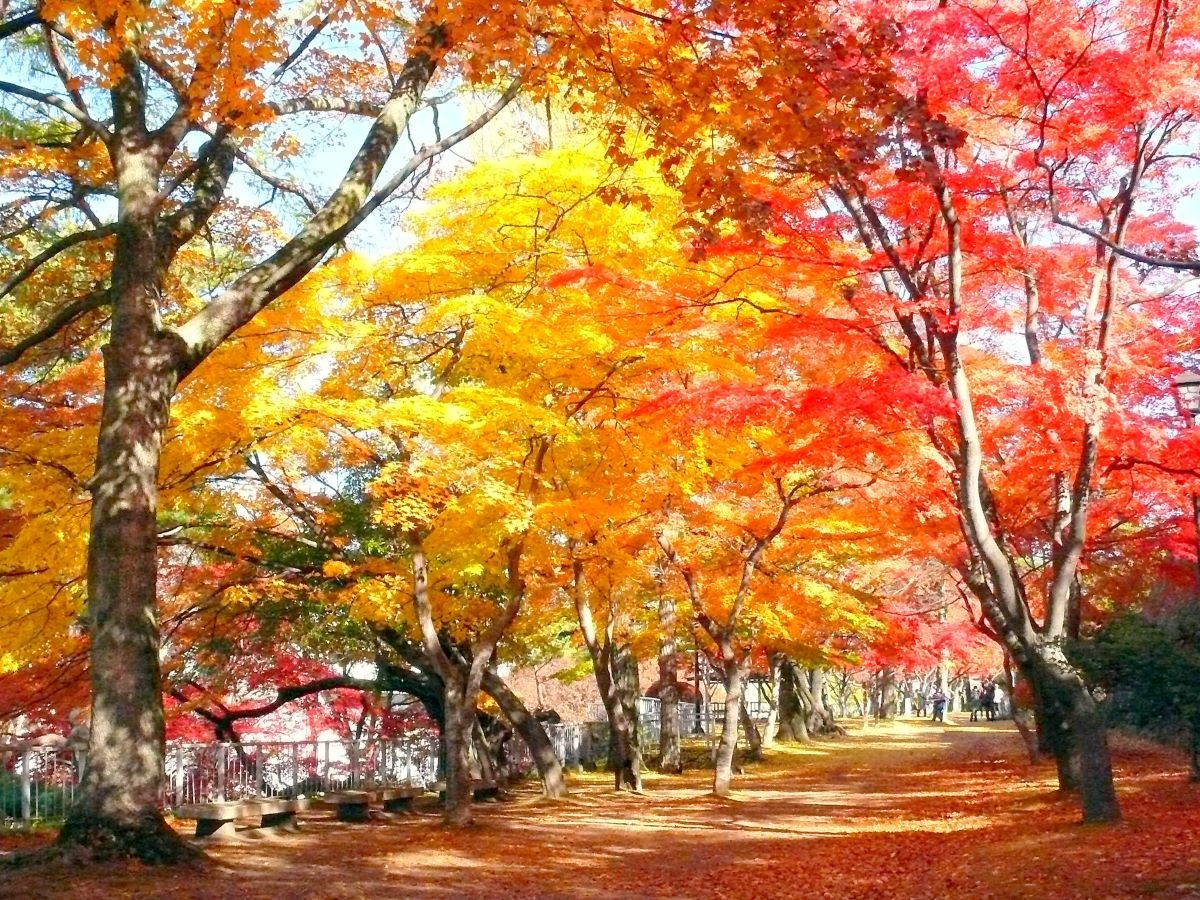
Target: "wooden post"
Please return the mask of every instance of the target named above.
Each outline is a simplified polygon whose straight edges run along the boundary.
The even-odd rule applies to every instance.
[[[293,741],[292,745],[292,799],[295,799],[299,793],[299,744]]]
[[[255,745],[255,797],[262,797],[264,794],[264,778],[262,758],[263,747],[260,743]]]
[[[350,746],[350,783],[352,788],[358,788],[360,784],[360,779],[361,775],[360,768],[360,755],[358,742],[356,741]]]

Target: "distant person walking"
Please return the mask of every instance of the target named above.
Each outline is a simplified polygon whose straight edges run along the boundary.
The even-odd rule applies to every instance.
[[[932,695],[932,721],[939,722],[946,722],[944,717],[947,701],[947,696],[939,686]]]
[[[984,685],[982,692],[982,705],[988,721],[992,721],[996,719],[996,687],[994,682],[989,682]]]
[[[984,710],[983,692],[982,688],[977,689],[972,687],[968,687],[968,701],[971,709],[970,718],[972,722],[978,721],[980,712]]]

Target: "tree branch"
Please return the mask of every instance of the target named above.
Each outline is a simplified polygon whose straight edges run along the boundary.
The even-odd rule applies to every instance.
[[[55,95],[34,90],[11,82],[0,80],[0,92],[8,93],[38,103],[57,109],[79,122],[83,126],[96,134],[106,143],[111,136],[101,123],[93,119],[84,111],[71,102]]]
[[[1054,223],[1073,230],[1096,241],[1118,255],[1138,263],[1174,270],[1200,273],[1200,261],[1182,260],[1154,256],[1138,252],[1122,246],[1099,232],[1087,227],[1070,221],[1055,212],[1051,218]]]
[[[399,84],[376,120],[336,190],[323,207],[283,247],[236,280],[230,287],[175,331],[182,344],[179,363],[179,376],[184,377],[229,335],[246,323],[268,304],[300,280],[317,265],[326,251],[359,222],[354,215],[362,209],[363,201],[379,177],[403,130],[415,112],[438,64],[438,54],[446,39],[443,28],[433,27],[428,30],[428,47],[409,58]]]
[[[89,231],[75,232],[55,242],[34,257],[20,270],[0,285],[0,298],[7,296],[16,288],[35,274],[46,263],[61,253],[81,243],[100,239],[116,233],[118,227],[115,222]]]
[[[6,366],[20,359],[23,354],[34,347],[52,338],[63,329],[87,313],[105,305],[108,300],[108,290],[99,289],[77,299],[60,310],[38,331],[7,349],[0,349],[0,366]]]

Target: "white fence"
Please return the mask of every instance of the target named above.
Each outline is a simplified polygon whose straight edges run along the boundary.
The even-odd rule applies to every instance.
[[[76,760],[73,752],[55,747],[32,747],[19,750],[0,750],[0,826],[16,823],[27,823],[37,820],[62,818],[73,801],[78,777]]]
[[[429,784],[440,776],[440,739],[434,730],[388,739],[196,744],[171,744],[167,749],[163,796],[164,808],[175,808],[184,804],[261,797],[286,797],[357,788]],[[64,818],[71,803],[87,757],[56,747],[37,747],[0,753],[0,826]],[[601,706],[597,722],[545,724],[559,760],[566,766],[586,765],[608,755],[608,725]],[[681,736],[702,735],[711,743],[723,725],[724,703],[702,704],[698,718],[694,703],[679,703]],[[658,743],[661,723],[660,701],[642,696],[638,701],[640,734],[646,745]],[[515,734],[509,746],[509,760],[523,771],[533,766],[527,747]],[[766,716],[766,704],[748,710],[756,720]]]
[[[439,751],[437,732],[420,732],[402,738],[353,741],[263,742],[177,745],[167,748],[164,806],[171,808],[187,803],[218,801],[257,797],[292,797],[302,794],[402,784],[422,785],[437,780]]]

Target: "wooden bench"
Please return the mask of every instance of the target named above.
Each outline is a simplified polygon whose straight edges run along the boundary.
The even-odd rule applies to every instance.
[[[499,784],[493,780],[483,779],[476,779],[472,781],[472,789],[474,800],[495,799],[499,797],[501,792],[501,788]]]
[[[500,787],[495,781],[487,779],[472,779],[471,784],[472,793],[475,800],[494,799],[500,795]],[[445,781],[438,781],[431,785],[429,789],[439,794],[439,800],[444,802],[447,786]]]
[[[254,827],[280,829],[295,825],[297,801],[281,799],[259,799],[251,800],[190,804],[179,807],[176,811],[177,817],[196,820],[195,837],[206,838],[215,834],[227,825],[237,820],[251,820]]]
[[[377,792],[379,798],[382,802],[385,811],[390,812],[410,811],[413,807],[413,802],[424,793],[424,789],[416,787],[386,788]]]
[[[371,793],[364,791],[340,791],[342,792],[326,793],[322,798],[323,803],[334,808],[336,820],[344,822],[364,822],[369,820],[369,807],[372,797]]]

